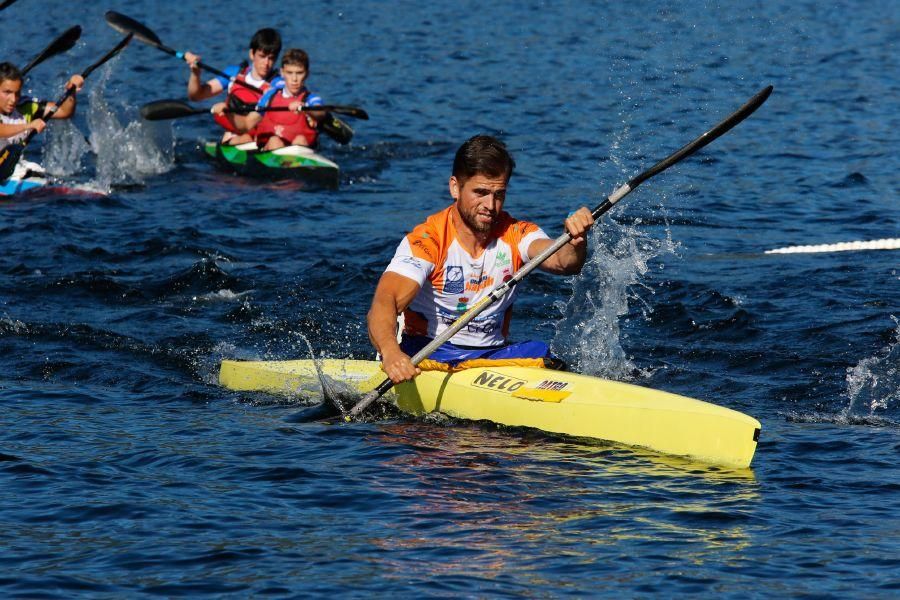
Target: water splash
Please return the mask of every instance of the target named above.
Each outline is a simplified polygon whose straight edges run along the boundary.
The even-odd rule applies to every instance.
[[[359,393],[344,383],[330,378],[325,375],[323,370],[322,357],[316,358],[311,342],[302,332],[292,332],[304,342],[308,350],[316,371],[317,377],[320,383],[324,400],[337,408],[342,415],[346,413],[346,407],[351,406],[359,397]]]
[[[132,107],[125,107],[124,112],[131,115],[125,126],[104,97],[106,86],[112,72],[112,65],[106,65],[97,84],[91,88],[88,120],[91,132],[90,139],[92,148],[96,155],[96,184],[107,191],[114,185],[141,184],[146,176],[159,174],[170,170],[174,162],[175,141],[171,124],[146,122],[135,115],[136,109]]]
[[[46,170],[54,176],[69,177],[81,171],[83,158],[91,152],[91,147],[87,139],[71,120],[61,120],[53,123],[52,127],[47,128],[47,140],[44,146],[42,157],[42,163]]]
[[[646,231],[639,229],[640,219],[629,225],[606,219],[594,226],[591,235],[591,244],[594,250],[584,267],[581,275],[574,280],[572,295],[567,301],[556,303],[564,317],[554,324],[556,331],[551,345],[553,352],[567,362],[570,368],[579,372],[616,379],[630,379],[637,369],[623,348],[619,319],[629,311],[629,302],[633,300],[644,302],[642,313],[648,314],[651,309],[635,291],[639,289],[652,294],[653,290],[641,282],[649,268],[649,261],[663,252],[674,252],[676,246],[667,231],[665,239],[654,238]]]
[[[847,418],[863,416],[868,417],[875,417],[879,414],[900,406],[900,321],[897,317],[891,316],[896,326],[893,340],[876,355],[862,360],[856,366],[846,369],[847,395],[850,401],[842,416]]]

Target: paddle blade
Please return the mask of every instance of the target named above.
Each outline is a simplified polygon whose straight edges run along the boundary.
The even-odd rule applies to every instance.
[[[325,118],[318,123],[319,130],[323,132],[340,144],[348,144],[352,138],[354,133],[351,127],[330,113],[328,113]]]
[[[6,8],[15,2],[17,0],[4,0],[0,5],[0,10],[2,10]]]
[[[144,119],[152,121],[174,119],[209,112],[204,109],[197,109],[184,102],[177,100],[160,100],[144,104],[140,110],[140,114]]]
[[[4,182],[11,177],[20,158],[25,148],[24,144],[19,143],[12,144],[4,148],[0,153],[0,182]]]
[[[76,25],[67,30],[52,42],[25,67],[21,71],[23,77],[33,68],[50,57],[66,52],[73,47],[80,37],[82,31],[80,26]]]
[[[106,21],[111,27],[125,34],[132,33],[139,40],[147,44],[158,47],[162,45],[161,41],[155,33],[141,23],[129,17],[114,11],[107,11],[105,14]]]
[[[773,86],[769,85],[761,90],[733,113],[706,132],[681,148],[646,171],[629,181],[627,185],[633,190],[637,185],[659,173],[701,149],[723,135],[752,114],[766,101],[773,91]]]
[[[353,106],[333,105],[323,106],[323,108],[331,112],[344,115],[363,120],[368,120],[369,116],[366,111],[361,108]],[[308,110],[316,110],[316,106],[309,106]]]

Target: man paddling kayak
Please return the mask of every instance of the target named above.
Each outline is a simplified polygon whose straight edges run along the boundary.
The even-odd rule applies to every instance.
[[[204,83],[200,82],[200,56],[188,52],[184,52],[184,59],[190,66],[190,76],[188,84],[188,98],[193,101],[201,101],[227,91],[227,101],[215,104],[212,109],[216,122],[226,130],[221,141],[232,146],[253,141],[252,124],[248,122],[247,114],[225,113],[226,107],[248,112],[254,109],[263,93],[282,85],[282,78],[275,73],[274,68],[282,46],[281,36],[275,29],[265,28],[256,32],[251,40],[249,48],[250,64],[233,65],[223,70],[230,78],[219,76]]]
[[[457,151],[449,184],[454,203],[444,210],[429,217],[402,240],[377,287],[367,319],[370,339],[382,358],[382,367],[394,384],[413,379],[420,371],[409,358],[451,325],[465,311],[484,297],[497,285],[509,279],[524,264],[554,243],[535,223],[517,220],[502,209],[515,163],[504,144],[492,136],[480,135],[467,140]],[[499,302],[488,308],[431,355],[431,360],[450,367],[478,359],[504,360],[519,359],[521,364],[541,364],[550,357],[548,344],[538,341],[510,343],[508,339],[512,305],[516,295],[515,287]],[[565,219],[565,228],[573,239],[539,266],[547,272],[568,275],[579,273],[586,259],[586,234],[594,221],[589,209],[583,206]],[[397,316],[402,313],[405,323],[399,344],[395,334]]]
[[[23,77],[20,70],[14,65],[8,62],[0,63],[0,154],[9,146],[24,141],[31,130],[41,132],[46,126],[45,115],[50,114],[52,119],[68,119],[74,115],[76,106],[76,95],[71,96],[53,113],[54,103],[21,96]],[[30,174],[44,174],[43,168],[32,162],[20,159],[11,178],[23,179]],[[65,88],[74,87],[76,91],[80,91],[85,81],[81,75],[76,74],[70,77]]]

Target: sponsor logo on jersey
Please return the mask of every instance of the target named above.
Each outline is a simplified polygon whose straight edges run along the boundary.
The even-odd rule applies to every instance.
[[[443,292],[446,295],[454,295],[463,294],[465,287],[465,279],[462,266],[448,265],[445,270],[445,275],[444,279]]]
[[[400,259],[400,262],[410,265],[420,270],[423,270],[423,266],[418,258],[410,256],[407,256]]]
[[[494,278],[487,275],[482,275],[479,277],[471,277],[465,285],[465,290],[469,292],[477,292],[487,288],[493,286],[494,282]]]

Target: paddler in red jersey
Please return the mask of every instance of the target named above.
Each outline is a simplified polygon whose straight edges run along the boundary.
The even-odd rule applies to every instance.
[[[367,319],[370,339],[382,358],[382,368],[394,383],[411,380],[421,371],[409,358],[445,330],[470,307],[489,294],[494,287],[510,279],[521,266],[554,243],[535,223],[517,220],[503,210],[508,185],[515,163],[502,142],[490,136],[480,135],[467,140],[456,153],[448,188],[455,203],[442,211],[430,216],[403,239],[378,284]],[[551,358],[548,345],[542,341],[509,342],[509,325],[517,288],[513,287],[502,299],[487,308],[420,364],[420,368],[448,370],[475,366],[485,360],[544,367]],[[563,275],[578,274],[585,263],[587,246],[586,235],[594,221],[590,209],[584,206],[568,216],[563,225],[573,238],[538,267],[548,272]],[[401,313],[403,317],[402,339],[398,342],[396,334],[397,318]]]
[[[258,107],[259,112],[250,113],[247,124],[255,131],[257,146],[268,151],[291,145],[315,147],[318,139],[317,125],[319,120],[326,116],[324,111],[303,111],[303,107],[321,106],[323,102],[321,98],[307,89],[305,83],[309,74],[309,55],[302,49],[292,48],[285,52],[282,61],[281,76],[284,82],[284,87],[280,89],[272,89],[261,98]],[[272,108],[288,109],[286,110],[267,110]]]
[[[249,48],[249,64],[233,65],[223,70],[229,77],[216,77],[203,84],[200,80],[200,69],[198,65],[201,57],[190,52],[184,52],[184,59],[190,66],[190,75],[188,83],[188,98],[193,101],[201,101],[227,90],[227,101],[215,104],[211,109],[216,122],[226,130],[222,139],[223,144],[235,145],[253,141],[252,125],[249,125],[247,113],[253,110],[264,93],[281,85],[281,79],[276,73],[274,68],[282,46],[281,36],[274,28],[264,28],[256,32],[251,40]],[[227,108],[239,112],[224,112]]]

